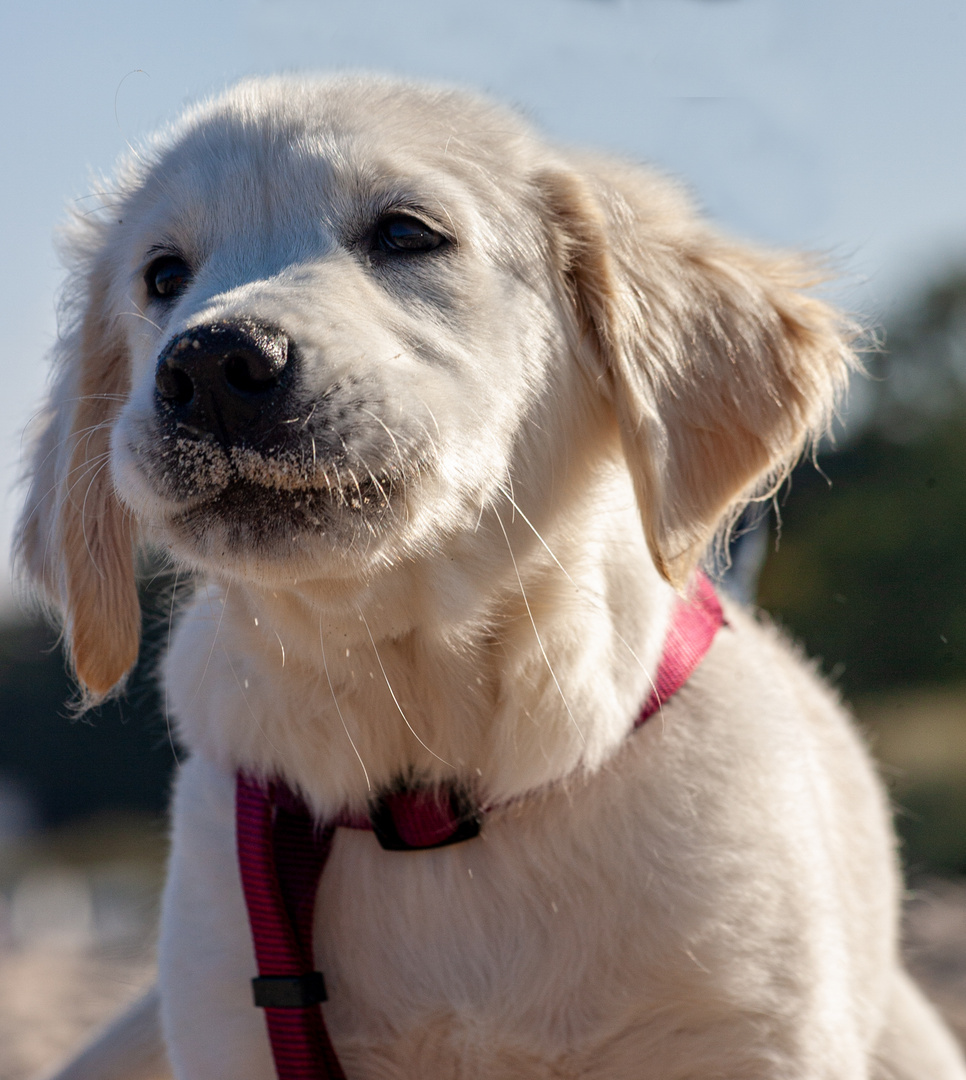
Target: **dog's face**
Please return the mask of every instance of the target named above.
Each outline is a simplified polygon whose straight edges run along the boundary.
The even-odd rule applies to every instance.
[[[514,439],[563,344],[563,330],[549,314],[555,298],[545,272],[547,237],[521,183],[495,182],[495,156],[475,130],[494,121],[487,111],[440,98],[434,111],[398,86],[342,86],[302,98],[284,84],[260,91],[256,112],[243,113],[236,98],[201,115],[153,166],[124,205],[107,268],[113,310],[129,357],[131,387],[113,428],[111,465],[120,498],[160,541],[194,566],[265,580],[354,575],[436,548],[445,534],[474,527],[483,507],[508,480]],[[511,147],[497,166],[512,175],[528,168],[503,131],[500,143]]]
[[[78,675],[95,697],[110,690],[135,659],[138,624],[131,550],[145,536],[197,570],[255,586],[318,582],[367,587],[407,565],[457,559],[478,582],[493,571],[493,531],[483,527],[503,500],[540,530],[562,498],[594,498],[592,461],[623,445],[654,563],[670,580],[683,580],[727,510],[761,478],[786,464],[825,416],[847,367],[847,354],[830,311],[796,290],[799,268],[728,245],[699,224],[674,188],[644,172],[594,160],[574,161],[538,140],[515,117],[467,95],[382,80],[251,82],[190,115],[147,156],[134,158],[122,172],[102,213],[75,234],[76,324],[65,337],[47,428],[40,440],[22,544],[28,565],[66,612]]]

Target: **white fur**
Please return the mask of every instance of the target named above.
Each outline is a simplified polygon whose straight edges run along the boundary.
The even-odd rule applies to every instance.
[[[192,113],[120,173],[101,216],[76,226],[77,325],[66,337],[24,527],[24,560],[65,612],[78,675],[92,698],[108,692],[132,662],[133,537],[161,546],[199,582],[164,662],[167,700],[191,759],[179,771],[160,949],[160,1013],[169,1058],[177,1080],[269,1080],[273,1073],[263,1019],[249,1001],[254,959],[234,855],[233,772],[284,776],[324,818],[403,778],[468,785],[491,811],[479,839],[435,852],[384,853],[372,834],[340,830],[318,894],[315,947],[331,993],[324,1016],[349,1078],[544,1077],[764,1080],[963,1080],[958,1049],[901,969],[895,938],[900,889],[886,802],[867,755],[836,699],[776,635],[736,608],[688,685],[637,733],[628,734],[658,664],[674,595],[737,506],[775,481],[825,421],[850,366],[846,327],[805,289],[807,268],[727,241],[699,222],[674,186],[644,170],[547,147],[515,117],[465,94],[371,79],[251,81]],[[331,419],[346,452],[288,458],[185,443],[200,511],[187,525],[155,421],[154,373],[160,351],[179,331],[238,316],[278,325],[292,338],[319,403],[341,400]],[[330,516],[316,531],[224,518],[204,508],[230,476],[289,499],[304,491],[331,499]],[[382,263],[359,238],[384,212],[417,206],[450,238],[446,251]],[[189,288],[171,305],[152,304],[142,281],[152,244],[179,250],[195,270]],[[346,501],[359,474],[396,477],[388,508],[351,511]]]

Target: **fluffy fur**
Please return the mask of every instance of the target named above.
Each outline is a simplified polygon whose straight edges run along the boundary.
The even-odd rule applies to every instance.
[[[25,564],[62,614],[79,683],[92,701],[123,683],[137,650],[136,548],[161,547],[198,582],[165,661],[166,696],[189,756],[176,781],[171,863],[160,940],[160,1017],[168,1059],[178,1080],[268,1080],[273,1074],[263,1020],[248,997],[254,962],[234,856],[233,772],[283,776],[321,816],[365,806],[371,794],[399,782],[457,783],[494,805],[480,839],[438,851],[386,854],[371,834],[340,830],[317,900],[317,954],[331,991],[325,1019],[349,1077],[953,1080],[966,1076],[954,1043],[903,972],[897,953],[898,876],[886,801],[864,749],[834,697],[776,635],[736,608],[691,682],[640,732],[627,734],[658,665],[673,598],[737,507],[770,487],[826,422],[852,361],[839,316],[806,291],[812,275],[802,262],[736,245],[699,220],[677,187],[648,170],[548,146],[514,116],[465,93],[374,79],[250,81],[194,111],[121,169],[98,214],[78,220],[70,237],[74,321],[61,342],[45,431],[38,437],[22,543]],[[217,417],[177,419],[184,389],[166,367],[204,328],[255,324],[284,332],[290,358],[276,390],[263,356],[227,395],[269,401],[275,420],[253,419],[259,437]],[[63,1076],[149,1075],[151,1000]],[[418,250],[398,249],[386,238],[397,222],[424,230]],[[177,288],[158,296],[158,254],[184,267]],[[114,1066],[124,1036],[146,1050]]]

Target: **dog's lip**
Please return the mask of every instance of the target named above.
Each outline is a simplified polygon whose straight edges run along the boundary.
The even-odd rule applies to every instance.
[[[285,486],[259,483],[240,475],[232,477],[228,482],[179,500],[168,500],[166,517],[177,517],[202,510],[207,506],[231,498],[236,493],[241,497],[247,492],[283,497],[288,507],[296,510],[313,501],[319,501],[329,509],[344,509],[354,511],[362,511],[370,508],[382,510],[390,508],[393,492],[398,487],[399,479],[385,473],[370,476],[341,485],[325,485],[293,484]]]
[[[390,483],[371,480],[346,488],[301,488],[284,490],[236,478],[223,487],[168,505],[155,522],[162,535],[211,555],[211,546],[214,537],[222,557],[259,555],[273,561],[286,561],[296,549],[288,545],[302,545],[312,537],[323,544],[323,548],[313,548],[317,556],[326,548],[334,548],[345,558],[359,534],[367,538],[366,549],[383,532],[387,514],[395,518],[389,494]]]
[[[260,488],[290,492],[301,492],[333,495],[344,494],[347,499],[354,490],[361,501],[367,488],[386,497],[399,478],[390,470],[333,461],[319,462],[314,455],[311,461],[300,458],[297,462],[291,455],[268,455],[240,446],[229,451],[229,458],[237,478]]]
[[[160,469],[158,456],[148,458],[154,463],[155,486],[170,489],[167,495],[158,492],[172,514],[188,512],[220,498],[231,489],[247,487],[254,491],[284,494],[290,497],[324,498],[332,505],[357,510],[376,505],[387,507],[403,480],[401,467],[389,468],[317,456],[314,443],[310,450],[266,453],[244,445],[226,447],[216,440],[167,435],[161,437],[164,453]],[[179,487],[191,493],[173,494]]]

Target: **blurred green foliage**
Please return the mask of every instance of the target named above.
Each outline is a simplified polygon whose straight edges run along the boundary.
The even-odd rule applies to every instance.
[[[963,778],[941,782],[916,783],[896,796],[895,824],[900,838],[904,865],[909,876],[932,875],[954,876],[966,874],[966,792]]]
[[[154,677],[158,654],[166,635],[168,582],[154,575],[142,589],[145,631],[140,658],[123,697],[78,716],[72,706],[76,695],[55,630],[37,621],[12,620],[0,626],[0,781],[12,785],[29,800],[39,826],[48,827],[111,810],[163,813],[167,805],[170,777],[175,760]]]
[[[966,680],[966,411],[937,419],[913,441],[897,444],[874,426],[840,452],[821,456],[820,472],[811,464],[798,469],[789,496],[781,510],[781,532],[776,549],[771,550],[760,580],[759,601],[799,638],[850,696],[897,686]]]
[[[865,416],[840,449],[820,454],[819,469],[807,462],[797,470],[781,507],[780,541],[769,556],[760,581],[759,602],[795,633],[850,694],[966,678],[966,271],[956,271],[923,293],[886,333],[885,346],[868,360],[868,378],[861,387]]]
[[[769,555],[760,580],[759,602],[802,643],[857,706],[875,742],[876,709],[863,703],[867,695],[887,695],[908,687],[919,689],[924,719],[930,687],[962,685],[951,721],[953,738],[966,741],[966,271],[955,271],[923,293],[886,333],[885,348],[869,359],[869,379],[857,388],[865,417],[851,428],[841,448],[820,453],[817,468],[809,462],[797,469],[781,502],[780,540]],[[957,763],[941,775],[919,776],[902,760],[891,761],[898,807],[897,824],[903,840],[907,865],[914,871],[966,873],[966,774]],[[907,725],[917,726],[915,709],[908,711]]]

